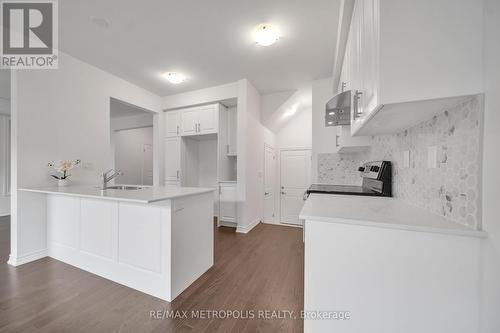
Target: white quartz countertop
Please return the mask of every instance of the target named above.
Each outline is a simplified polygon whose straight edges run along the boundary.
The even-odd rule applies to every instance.
[[[445,218],[399,200],[394,198],[344,195],[318,194],[311,194],[307,200],[300,214],[300,219],[334,223],[340,223],[406,230],[451,234],[476,237],[486,237],[487,234],[483,231],[474,230],[466,226],[451,222]]]
[[[172,187],[160,186],[146,187],[136,190],[112,190],[110,189],[103,191],[99,188],[95,186],[68,186],[64,187],[50,187],[24,188],[20,189],[21,191],[41,193],[62,195],[100,199],[141,203],[150,203],[205,193],[212,192],[216,190],[215,188],[181,187]]]

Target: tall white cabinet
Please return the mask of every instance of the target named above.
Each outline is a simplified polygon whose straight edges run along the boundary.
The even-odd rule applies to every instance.
[[[181,158],[182,154],[181,147],[181,137],[169,137],[164,140],[165,159],[164,163],[165,177],[165,181],[166,185],[174,185],[179,186],[181,179]]]
[[[237,132],[237,112],[236,107],[228,108],[219,103],[208,105],[184,108],[165,112],[164,134],[164,172],[165,186],[211,187],[217,188],[215,200],[214,215],[218,216],[220,221],[236,224],[236,194]]]

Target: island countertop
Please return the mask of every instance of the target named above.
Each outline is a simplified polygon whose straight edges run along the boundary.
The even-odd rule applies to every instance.
[[[175,187],[157,186],[145,187],[135,190],[121,190],[109,189],[102,191],[98,186],[66,186],[64,187],[46,187],[24,188],[19,189],[20,191],[40,193],[81,197],[108,200],[132,202],[139,203],[150,203],[206,193],[215,191],[215,188],[181,187]]]
[[[486,237],[487,233],[479,230],[475,230],[464,225],[452,222],[439,215],[432,213],[394,198],[361,196],[354,196],[323,194],[311,194],[307,200],[300,214],[300,219],[333,223],[340,223],[416,231],[451,234],[463,236],[482,237]]]

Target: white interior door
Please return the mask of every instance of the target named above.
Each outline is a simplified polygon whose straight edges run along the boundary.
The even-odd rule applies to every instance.
[[[142,172],[142,185],[153,185],[153,145],[149,144],[143,144],[143,149]]]
[[[299,215],[304,203],[303,197],[304,193],[310,185],[311,179],[311,150],[290,150],[281,152],[281,162],[280,213],[280,223],[303,225],[299,219]]]
[[[273,148],[266,145],[265,149],[264,164],[265,164],[264,173],[264,214],[263,221],[266,223],[275,223],[275,218],[276,214],[275,209],[275,205],[276,171],[276,156]]]

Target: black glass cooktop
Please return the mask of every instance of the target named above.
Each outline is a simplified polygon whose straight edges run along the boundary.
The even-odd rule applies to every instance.
[[[382,194],[380,193],[365,187],[360,186],[338,185],[316,184],[312,184],[307,191],[308,194],[313,193],[337,194],[348,195],[358,195],[375,196],[379,196]]]

